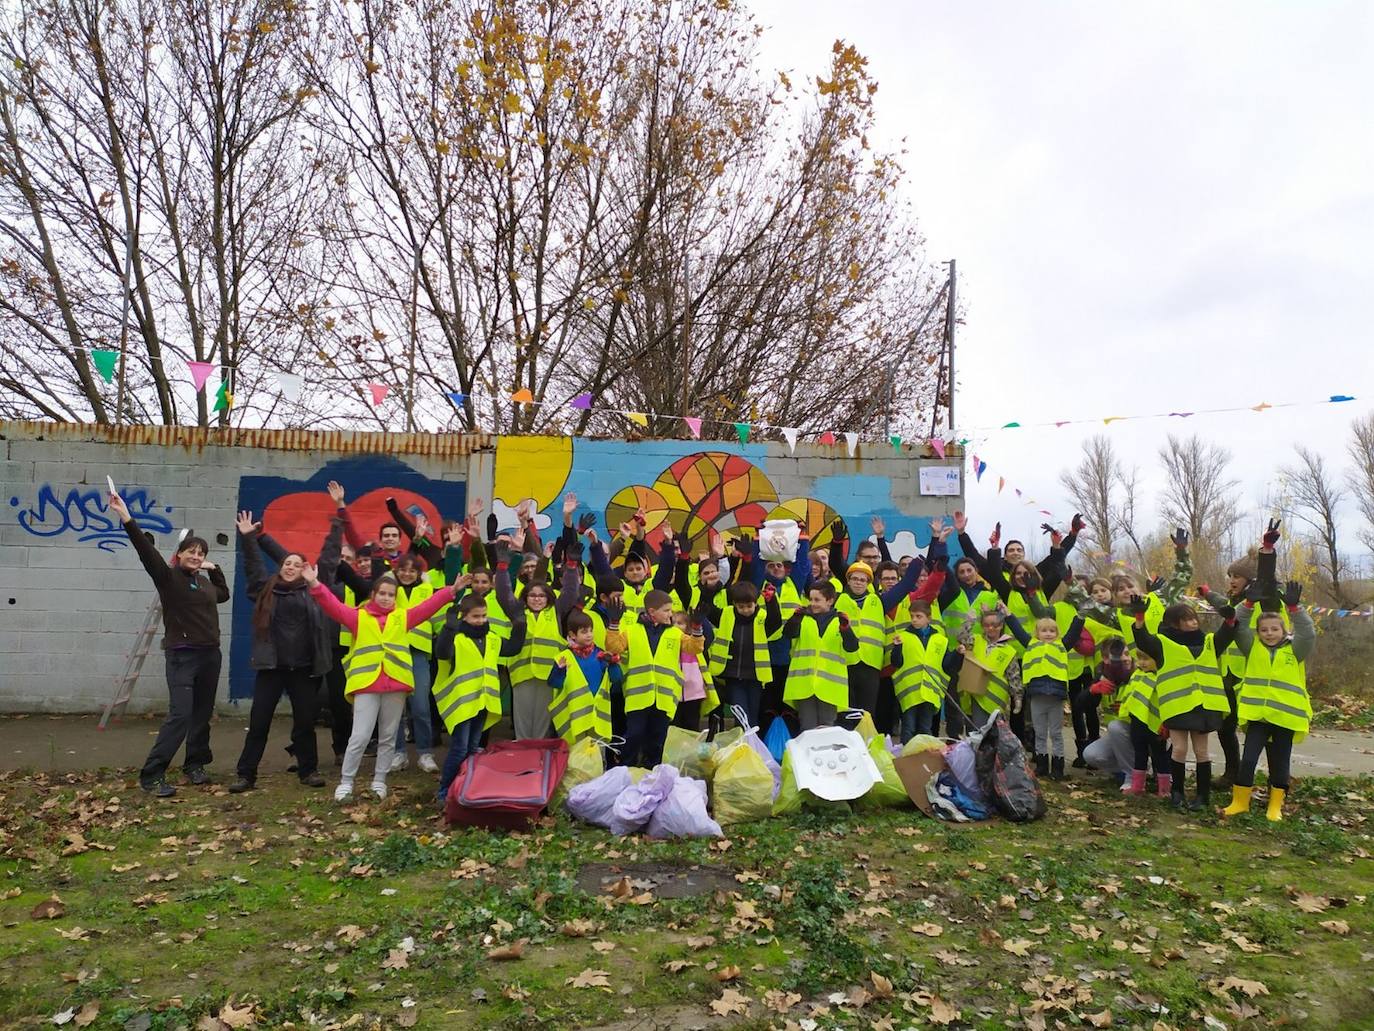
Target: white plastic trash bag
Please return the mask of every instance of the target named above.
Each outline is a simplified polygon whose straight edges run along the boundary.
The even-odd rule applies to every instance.
[[[707,811],[707,789],[704,780],[679,776],[675,781],[667,797],[655,810],[646,827],[647,837],[654,838],[708,837],[717,838],[724,837],[720,824],[710,818]]]
[[[673,766],[660,764],[634,783],[625,788],[615,800],[607,827],[612,833],[623,836],[636,832],[645,826],[655,811],[668,796],[678,777],[678,770]]]
[[[821,727],[802,733],[788,742],[787,749],[791,756],[798,788],[827,801],[846,801],[859,798],[881,779],[881,773],[869,752],[861,735],[854,731],[838,727]]]
[[[759,553],[762,561],[771,561],[794,562],[797,554],[800,530],[795,521],[787,520],[767,520],[759,530]]]
[[[612,808],[616,800],[632,783],[632,776],[628,767],[618,766],[587,782],[576,786],[569,792],[565,805],[570,815],[585,822],[605,828],[610,826]]]

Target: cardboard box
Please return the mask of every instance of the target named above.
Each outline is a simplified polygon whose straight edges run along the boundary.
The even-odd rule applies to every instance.
[[[906,756],[898,756],[893,759],[894,766],[899,777],[910,798],[925,815],[933,817],[934,813],[927,794],[926,787],[927,783],[946,767],[943,751],[929,750]]]

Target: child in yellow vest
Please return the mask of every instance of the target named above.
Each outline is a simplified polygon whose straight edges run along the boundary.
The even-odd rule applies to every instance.
[[[509,661],[509,673],[514,734],[517,740],[548,737],[550,708],[554,691],[549,684],[555,657],[564,646],[553,591],[549,584],[537,574],[525,585],[522,599],[516,600],[510,579],[511,541],[503,536],[495,544],[496,568],[493,580],[495,596],[503,610],[519,613],[515,621],[524,623],[526,628],[522,650]]]
[[[783,626],[783,616],[773,584],[765,584],[762,595],[763,607],[759,603],[759,590],[750,582],[741,582],[729,586],[726,596],[728,603],[721,612],[709,651],[709,669],[728,706],[740,706],[747,714],[750,726],[758,726],[764,685],[771,683],[773,672],[770,662],[769,642],[779,635]]]
[[[572,611],[567,616],[567,647],[557,655],[549,681],[554,693],[550,714],[556,733],[571,745],[585,736],[608,741],[612,734],[611,688],[624,679],[619,657],[596,647],[594,622],[584,611]]]
[[[965,646],[949,639],[942,630],[932,624],[931,601],[918,599],[910,601],[909,625],[897,631],[891,646],[890,659],[893,669],[893,687],[901,714],[901,739],[904,744],[919,734],[933,734],[940,706],[944,700],[950,681],[957,676],[962,665]]]
[[[1069,690],[1068,649],[1077,643],[1083,627],[1083,618],[1076,615],[1062,637],[1056,619],[1051,616],[1038,618],[1035,623],[1035,635],[1032,639],[1015,615],[1007,614],[1006,624],[1013,636],[1025,648],[1021,660],[1021,678],[1030,701],[1030,713],[1034,733],[1036,774],[1056,780],[1065,780],[1065,760],[1063,740],[1063,709]]]
[[[983,726],[1000,712],[1009,713],[1021,711],[1023,691],[1012,635],[1006,632],[1006,608],[999,602],[996,610],[981,613],[978,636],[973,636],[971,625],[966,623],[959,629],[959,640],[966,646],[965,659],[971,658],[987,672],[987,685],[984,694],[961,693],[961,707],[966,718],[976,727]],[[961,670],[961,678],[970,674],[967,662]]]
[[[1245,733],[1243,751],[1231,803],[1221,814],[1229,817],[1248,811],[1260,751],[1266,754],[1270,788],[1266,817],[1271,821],[1282,820],[1282,806],[1289,786],[1292,746],[1304,738],[1310,727],[1312,709],[1306,685],[1305,662],[1315,646],[1315,628],[1308,612],[1298,606],[1302,586],[1290,581],[1282,597],[1293,627],[1291,637],[1279,612],[1261,612],[1251,629],[1253,603],[1247,599],[1234,626],[1235,640],[1246,660],[1245,677],[1239,684],[1237,707],[1239,724]]]
[[[380,800],[387,796],[386,778],[394,756],[394,742],[409,692],[414,688],[409,633],[454,598],[455,588],[445,586],[409,609],[397,607],[397,579],[388,572],[374,582],[368,603],[359,608],[348,607],[319,582],[317,568],[307,565],[303,572],[312,595],[327,615],[354,634],[348,655],[345,694],[354,709],[353,725],[334,799],[344,802],[352,796],[355,778],[374,727],[378,730],[378,751],[371,790]]]
[[[683,652],[701,655],[704,641],[699,625],[687,635],[673,625],[672,598],[666,591],[654,589],[644,593],[642,613],[637,617],[629,616],[620,608],[612,610],[613,622],[607,629],[607,650],[621,655],[624,666],[625,748],[621,758],[626,765],[654,766],[660,762],[668,728],[682,700],[684,687]],[[620,628],[621,616],[631,620],[623,632]]]
[[[435,643],[438,672],[433,694],[441,716],[450,734],[450,745],[440,777],[438,802],[444,804],[449,787],[467,758],[479,750],[482,733],[498,722],[502,714],[499,669],[502,661],[520,653],[527,628],[521,623],[513,624],[508,637],[504,637],[489,623],[487,602],[492,596],[467,595],[450,611]]]
[[[846,614],[835,610],[836,590],[829,581],[816,581],[810,587],[808,593],[808,609],[795,611],[784,626],[782,634],[792,642],[790,663],[784,693],[784,702],[792,706],[797,713],[801,731],[834,724],[837,711],[849,707],[849,679],[847,670],[850,660],[859,652],[859,641]]]
[[[432,683],[429,663],[434,637],[434,621],[430,619],[419,624],[408,634],[415,688],[409,696],[408,707],[419,768],[427,773],[438,773],[438,767],[432,755],[433,737],[430,708]],[[395,563],[393,571],[398,583],[397,608],[409,609],[433,595],[433,585],[426,577],[427,566],[424,559],[414,554],[405,554]],[[396,732],[395,753],[390,772],[403,771],[408,765],[405,743],[405,714]]]

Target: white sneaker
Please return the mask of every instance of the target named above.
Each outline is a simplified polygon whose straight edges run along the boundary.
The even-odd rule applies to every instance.
[[[394,757],[389,768],[389,773],[394,773],[406,770],[408,767],[408,757],[406,753],[402,752],[398,752]]]
[[[434,774],[439,773],[439,767],[432,754],[428,753],[421,753],[418,762],[419,769],[427,773]]]
[[[384,800],[387,796],[387,785],[382,782],[373,782],[370,787],[371,792],[380,800]]]
[[[342,781],[337,787],[334,794],[335,801],[342,802],[350,800],[353,793],[352,785]]]

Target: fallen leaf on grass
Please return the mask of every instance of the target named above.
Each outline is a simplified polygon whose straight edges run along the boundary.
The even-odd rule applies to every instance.
[[[401,948],[394,948],[389,950],[387,958],[383,961],[381,965],[383,969],[403,969],[408,968],[408,954],[406,950]]]
[[[77,1013],[74,1019],[75,1025],[79,1027],[86,1027],[96,1020],[100,1011],[100,1006],[99,1002],[93,1000],[86,1002]]]
[[[1228,976],[1216,986],[1219,990],[1218,995],[1230,990],[1237,990],[1243,993],[1248,997],[1253,998],[1259,995],[1269,995],[1268,987],[1261,982],[1248,980],[1232,976]]]
[[[1351,932],[1348,923],[1342,920],[1329,920],[1320,922],[1321,927],[1337,935],[1347,935]]]
[[[1081,939],[1089,941],[1096,941],[1101,938],[1102,933],[1100,929],[1095,926],[1073,923],[1069,923],[1070,930]]]
[[[911,928],[913,932],[930,937],[937,937],[943,935],[943,926],[931,922],[926,922],[915,925]]]
[[[509,1000],[518,1002],[523,1001],[529,997],[530,991],[517,984],[510,984],[503,987],[501,994],[505,998]]]
[[[54,1014],[51,1018],[51,1023],[60,1026],[64,1025],[72,1021],[75,1015],[75,1007]]]
[[[686,945],[693,950],[700,950],[716,945],[716,938],[712,935],[704,935],[706,936],[692,937],[689,936],[686,940]]]
[[[349,873],[354,876],[363,877],[367,877],[372,874],[373,868],[371,864],[359,864],[350,868]]]
[[[568,937],[575,938],[585,937],[596,931],[598,926],[593,920],[579,918],[564,923],[559,932]]]
[[[1313,913],[1319,913],[1325,911],[1330,905],[1329,899],[1298,890],[1291,898],[1292,903],[1304,912]]]
[[[113,864],[111,868],[112,872],[121,874],[141,867],[142,864],[138,862],[130,862],[132,863],[118,864],[120,863]]]
[[[365,933],[358,925],[343,925],[336,932],[336,937],[343,939],[347,943],[352,944],[357,942],[365,937]]]
[[[930,1020],[934,1023],[944,1026],[949,1025],[960,1017],[960,1009],[943,1000],[940,996],[936,995],[931,998],[931,1009]]]
[[[65,903],[55,894],[34,906],[30,915],[33,920],[51,920],[61,918],[66,912]]]
[[[1034,942],[1023,939],[1009,939],[1002,942],[1001,946],[1003,950],[1018,956],[1023,957],[1027,956],[1030,949],[1034,946]]]
[[[738,978],[741,972],[741,968],[736,965],[727,965],[716,972],[715,977],[717,981],[722,982],[730,981]]]
[[[880,999],[891,999],[894,993],[894,989],[892,981],[886,977],[875,972],[870,972],[870,979],[874,988],[874,996]]]
[[[256,1020],[253,1003],[247,1003],[236,1007],[230,998],[224,1005],[218,1015],[220,1020],[229,1027],[239,1029],[255,1026]]]
[[[398,1015],[397,1020],[397,1026],[407,1028],[415,1026],[418,1020],[418,1007],[412,1005],[404,1007]]]
[[[676,974],[685,969],[698,966],[697,963],[687,960],[679,959],[670,961],[663,963],[663,969],[668,972]]]
[[[726,989],[720,998],[711,1002],[710,1007],[713,1013],[719,1016],[742,1015],[747,1015],[749,1011],[749,1005],[753,1000],[749,997],[733,989]]]
[[[790,993],[777,990],[770,990],[763,996],[763,1002],[766,1007],[774,1012],[781,1014],[786,1013],[802,1001],[802,996],[797,993]]]
[[[89,940],[90,931],[78,925],[69,929],[57,928],[57,932],[64,938],[69,940],[80,941]]]
[[[589,968],[576,975],[566,979],[564,985],[576,988],[604,988],[608,990],[611,988],[608,978],[608,972]]]
[[[490,960],[503,961],[518,960],[522,958],[525,946],[528,942],[528,938],[522,938],[514,942],[491,949],[486,953],[486,958]]]
[[[592,942],[592,948],[599,953],[605,954],[611,952],[617,947],[616,943],[602,940]]]
[[[956,952],[948,950],[938,950],[934,954],[939,961],[946,965],[951,965],[963,967],[972,967],[978,965],[978,961],[970,957],[963,956]]]
[[[1099,1028],[1105,1028],[1113,1026],[1113,1016],[1111,1010],[1108,1009],[1095,1014],[1085,1014],[1084,1018],[1091,1026]]]

